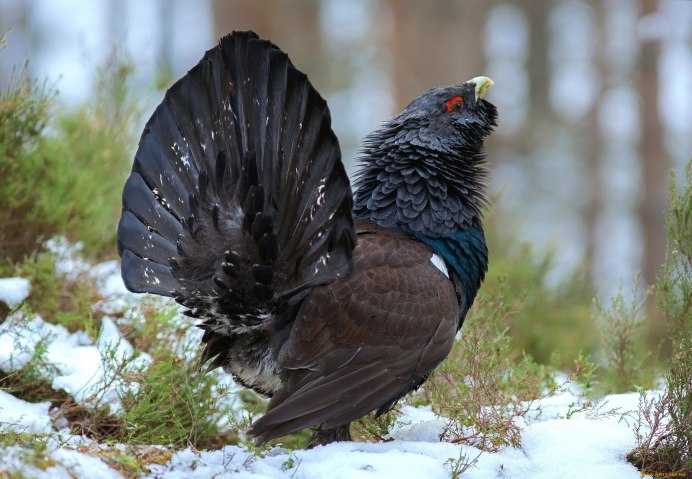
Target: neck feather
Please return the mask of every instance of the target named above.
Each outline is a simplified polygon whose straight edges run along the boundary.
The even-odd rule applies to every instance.
[[[432,148],[416,144],[415,139],[403,142],[391,141],[385,136],[377,134],[367,140],[361,159],[361,169],[356,175],[354,201],[354,215],[356,219],[372,221],[382,226],[417,235],[425,235],[433,237],[448,236],[459,230],[465,230],[480,222],[481,213],[486,204],[484,192],[487,175],[481,144],[471,147],[460,145],[450,149]]]

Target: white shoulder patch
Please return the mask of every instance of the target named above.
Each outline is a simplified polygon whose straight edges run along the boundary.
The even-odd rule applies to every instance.
[[[435,254],[433,254],[430,259],[431,263],[436,267],[448,278],[449,278],[448,270],[444,261],[439,255]]]

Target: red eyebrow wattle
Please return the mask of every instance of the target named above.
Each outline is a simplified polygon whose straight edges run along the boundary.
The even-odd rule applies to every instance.
[[[461,103],[463,107],[464,102],[462,97],[460,96],[456,96],[449,99],[446,103],[446,111],[450,113],[453,109],[455,104],[457,103]]]

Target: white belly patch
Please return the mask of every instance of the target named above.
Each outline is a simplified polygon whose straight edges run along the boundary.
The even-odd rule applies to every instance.
[[[431,263],[436,267],[449,279],[449,275],[448,270],[444,261],[439,255],[435,254],[433,254],[430,259]]]

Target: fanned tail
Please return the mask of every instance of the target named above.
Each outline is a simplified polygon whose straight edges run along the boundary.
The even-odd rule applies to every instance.
[[[123,195],[123,209],[117,236],[123,278],[129,290],[173,297],[188,308],[187,315],[206,319],[208,349],[213,349],[210,334],[259,327],[280,308],[298,303],[312,287],[330,282],[352,271],[351,252],[355,245],[350,184],[340,159],[339,144],[331,129],[328,107],[306,78],[277,47],[249,32],[236,32],[221,39],[188,74],[171,87],[145,127]]]

